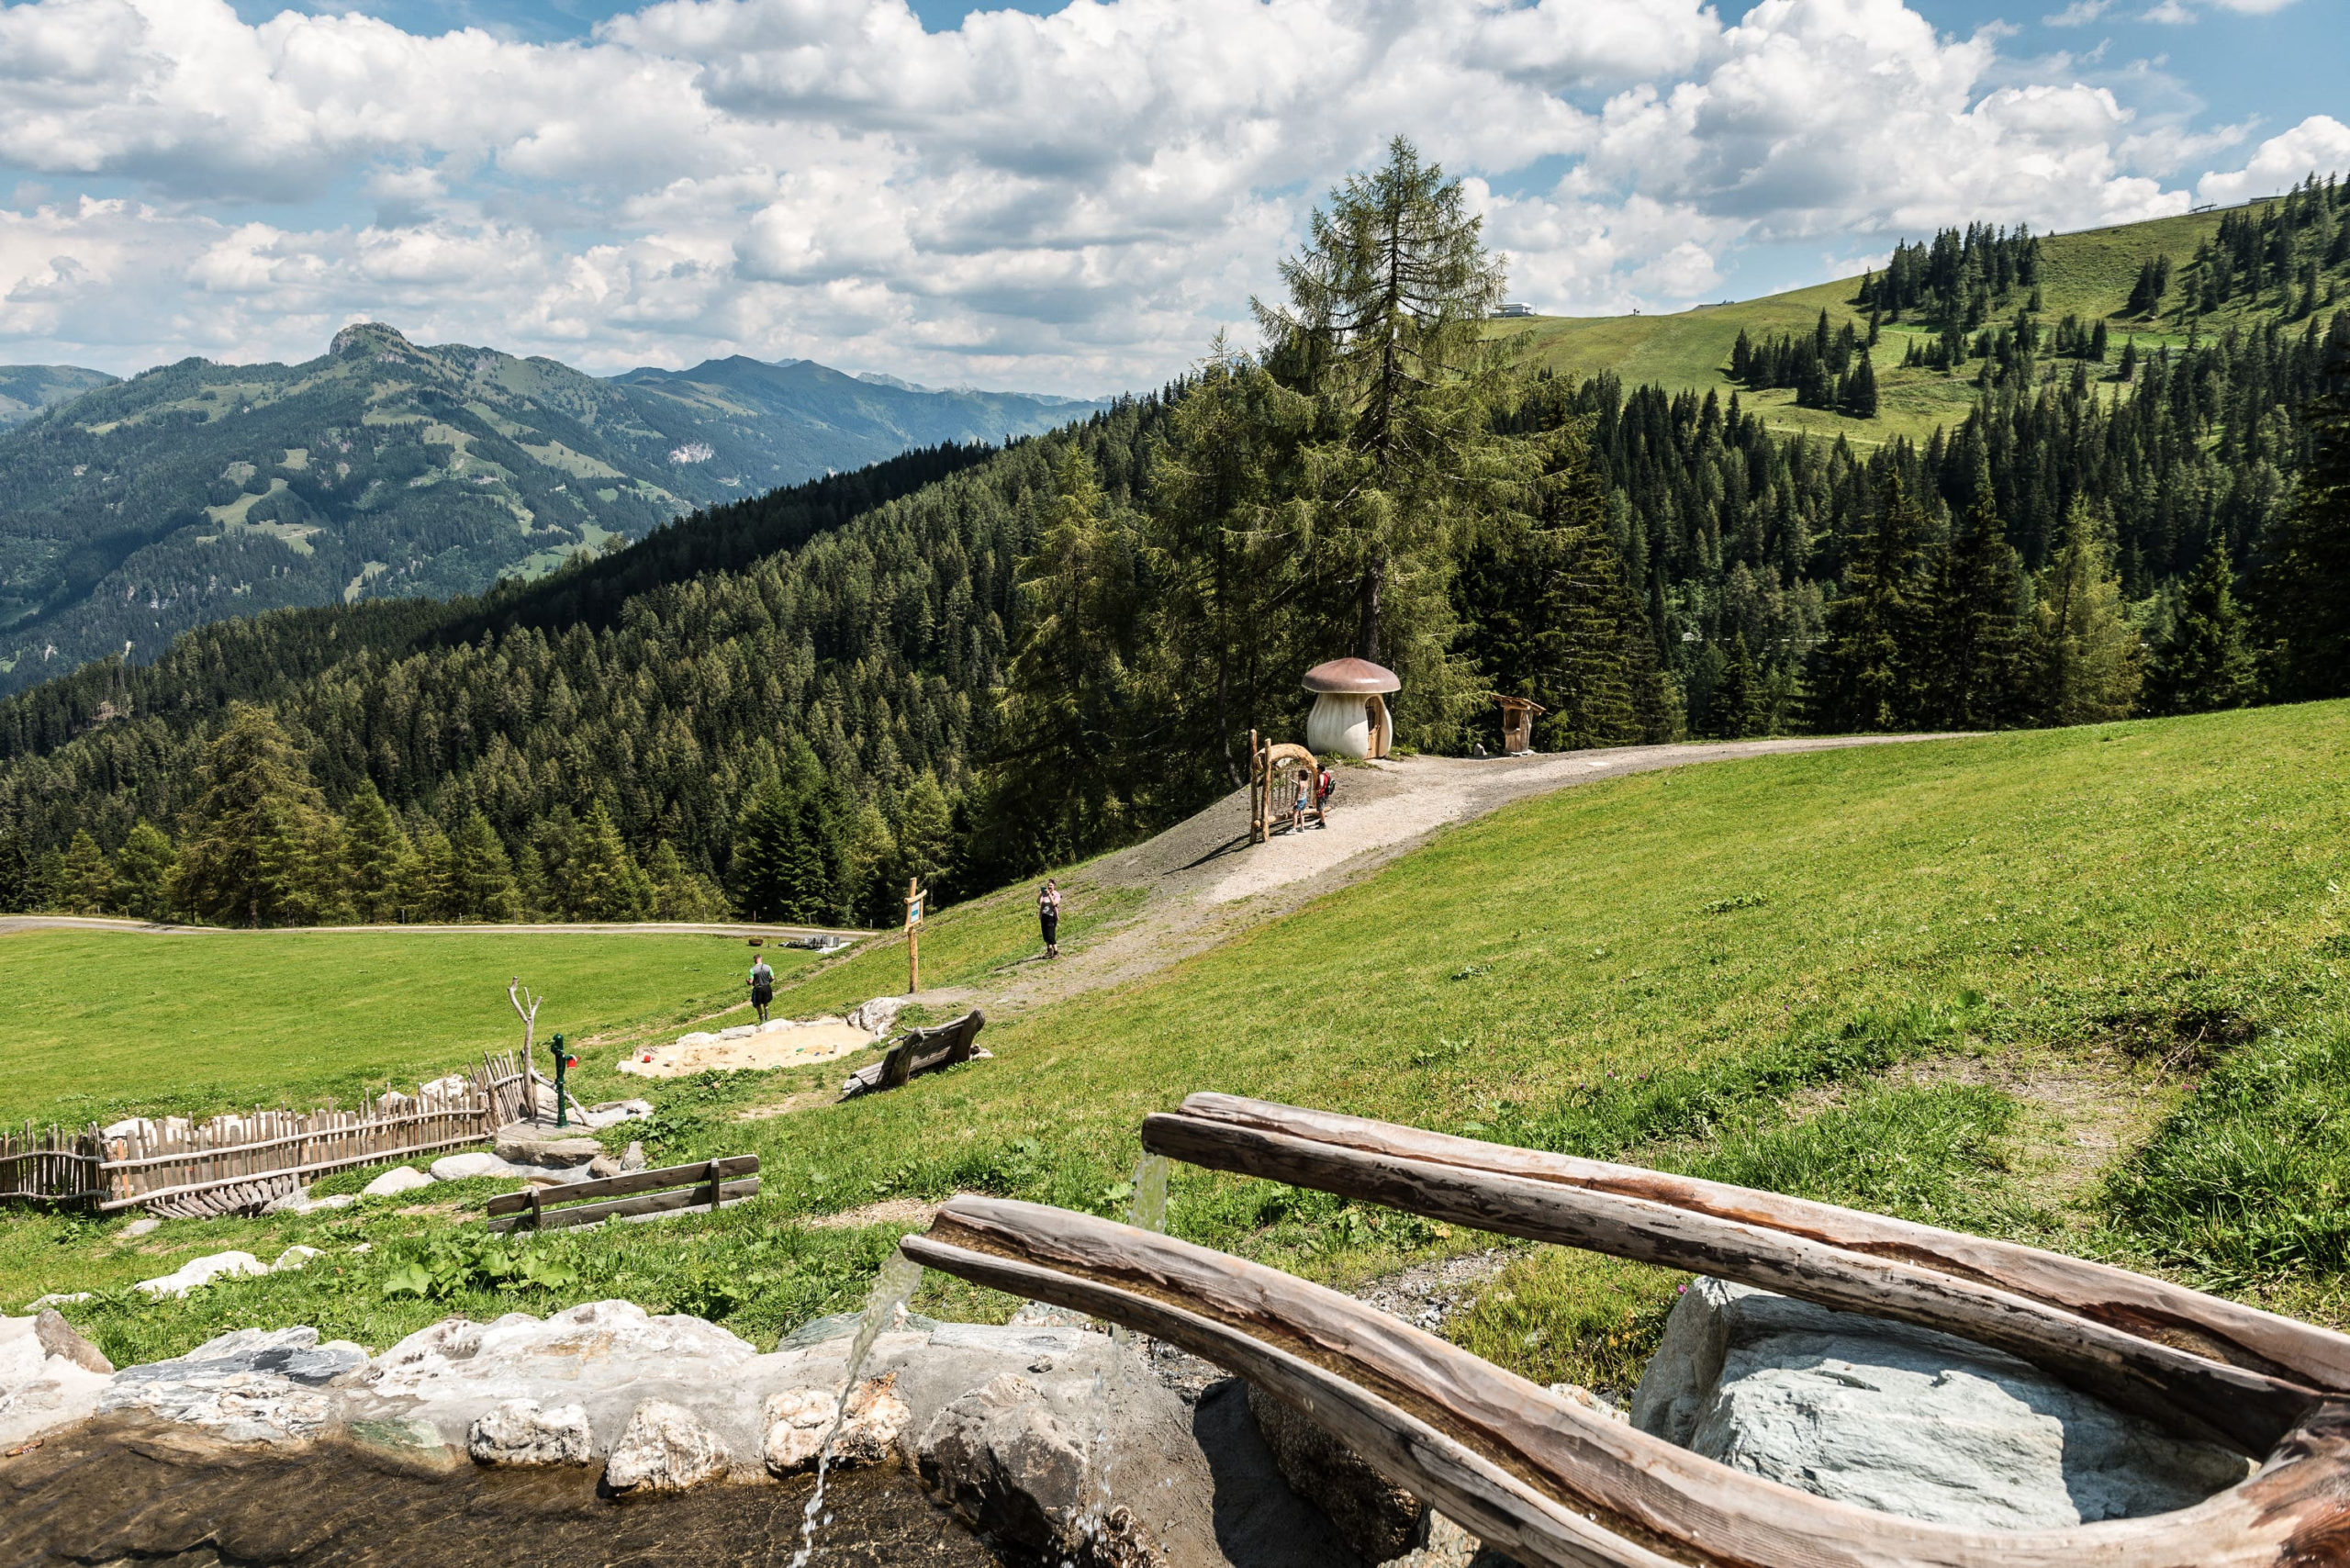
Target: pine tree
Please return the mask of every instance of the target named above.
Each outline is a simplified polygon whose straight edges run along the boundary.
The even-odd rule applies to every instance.
[[[468,816],[451,843],[449,901],[451,917],[464,922],[515,922],[521,917],[520,897],[509,857],[487,816],[477,809]]]
[[[282,922],[288,902],[308,902],[302,881],[316,869],[310,847],[324,805],[290,739],[267,710],[241,702],[231,707],[227,722],[207,751],[189,829],[173,877],[172,902],[202,920],[254,926]]]
[[[2066,518],[2060,544],[2038,577],[2033,646],[2037,673],[2038,716],[2042,723],[2060,725],[2102,722],[2127,717],[2135,706],[2143,678],[2143,648],[2139,632],[2125,619],[2111,540],[2085,501],[2076,499]]]
[[[1924,662],[1919,720],[1925,726],[1939,729],[1995,729],[2019,722],[2027,711],[2029,670],[2026,655],[2021,565],[1997,511],[1988,460],[1977,460],[1974,504],[1964,524],[1937,554],[1926,614],[1928,655]]]
[[[66,851],[62,870],[53,896],[58,909],[66,914],[102,915],[110,910],[114,890],[114,877],[104,853],[85,828],[75,833]]]
[[[363,924],[386,923],[400,920],[400,895],[414,853],[405,833],[372,781],[365,781],[354,791],[345,810],[347,857],[354,917]]]
[[[631,854],[603,802],[599,801],[582,823],[581,845],[570,878],[571,917],[587,922],[631,922],[643,919],[653,899],[650,882]]]
[[[2311,419],[2311,459],[2301,476],[2295,502],[2271,531],[2260,596],[2266,634],[2274,643],[2278,696],[2301,700],[2350,695],[2350,319],[2336,316],[2328,342],[2333,391],[2315,405]]]
[[[1418,703],[1447,696],[1450,538],[1475,500],[1494,439],[1491,412],[1508,386],[1498,345],[1485,340],[1482,324],[1505,297],[1505,274],[1482,243],[1482,219],[1470,210],[1465,191],[1399,136],[1381,170],[1351,177],[1312,216],[1305,250],[1280,265],[1290,298],[1279,307],[1254,304],[1275,368],[1316,398],[1327,436],[1310,452],[1317,553],[1350,580],[1356,655],[1395,664]]]
[[[1925,533],[1925,518],[1895,473],[1889,469],[1879,491],[1873,524],[1847,571],[1843,589],[1828,611],[1828,639],[1819,651],[1818,678],[1814,685],[1815,727],[1830,731],[1886,731],[1913,727],[1919,681],[1918,554]]]
[[[1878,392],[1871,356],[1864,349],[1852,373],[1844,397],[1844,411],[1856,419],[1873,419],[1877,417],[1879,407]]]
[[[794,857],[792,810],[779,779],[771,776],[754,787],[738,811],[731,848],[730,868],[734,903],[745,918],[757,922],[785,921],[798,903],[792,867]]]
[[[1720,680],[1715,688],[1708,715],[1708,731],[1720,738],[1736,739],[1760,734],[1764,727],[1762,711],[1763,696],[1757,670],[1742,632],[1734,633]]]
[[[397,898],[400,922],[408,924],[442,923],[454,917],[454,875],[453,845],[437,824],[426,823],[408,837],[413,850],[404,866]]]
[[[154,825],[142,819],[136,823],[115,859],[113,905],[120,913],[153,922],[167,919],[170,913],[169,887],[175,854],[168,838]]]
[[[918,878],[925,889],[936,889],[941,902],[953,896],[954,839],[951,805],[935,779],[927,772],[919,775],[899,801],[898,823],[895,834],[897,856],[890,885],[896,889],[911,878]]]
[[[2255,700],[2259,694],[2256,663],[2246,639],[2246,619],[2234,599],[2232,567],[2222,535],[2215,532],[2200,565],[2182,588],[2175,627],[2155,665],[2149,704],[2155,712],[2191,713],[2239,707]]]
[[[712,880],[688,867],[673,844],[666,838],[658,842],[644,868],[653,889],[651,917],[660,921],[698,922],[723,920],[728,913],[725,898]]]

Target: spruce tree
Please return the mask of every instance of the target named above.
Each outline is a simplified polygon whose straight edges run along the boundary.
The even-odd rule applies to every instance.
[[[2234,598],[2232,567],[2222,534],[2215,532],[2201,562],[2182,589],[2174,628],[2155,664],[2149,704],[2157,712],[2191,713],[2239,707],[2255,700],[2259,694],[2258,670],[2247,639],[2247,620]]]
[[[730,877],[735,906],[746,919],[761,922],[788,920],[796,902],[791,867],[794,856],[792,811],[779,780],[770,776],[754,787],[738,811],[731,848]]]
[[[1870,532],[1861,543],[1846,573],[1842,591],[1828,610],[1828,638],[1818,652],[1818,675],[1813,686],[1815,728],[1830,731],[1886,731],[1914,727],[1919,682],[1918,559],[1926,527],[1924,515],[1909,497],[1897,473],[1888,469],[1880,487]]]
[[[62,871],[54,894],[56,906],[62,913],[97,915],[108,913],[113,901],[114,877],[104,852],[85,828],[76,831],[65,853]]]
[[[1871,354],[1863,349],[1851,375],[1845,394],[1845,412],[1855,418],[1873,419],[1878,417],[1879,398]]]
[[[2327,342],[2333,389],[2312,407],[2311,422],[2311,455],[2292,506],[2271,529],[2260,597],[2265,633],[2274,645],[2278,696],[2301,700],[2350,695],[2350,318],[2336,316]]]
[[[570,917],[586,922],[631,922],[643,920],[653,899],[650,881],[631,854],[604,803],[599,800],[582,823],[578,851],[570,875]]]
[[[1720,680],[1715,688],[1708,713],[1708,731],[1722,739],[1738,739],[1759,734],[1764,729],[1762,711],[1764,695],[1757,668],[1741,631],[1733,634]]]
[[[2143,644],[2137,629],[2125,618],[2109,532],[2083,500],[2076,499],[2067,515],[2059,545],[2038,577],[2033,642],[2039,719],[2043,723],[2061,725],[2102,722],[2127,717],[2135,706],[2143,679]]]
[[[345,808],[346,853],[354,917],[363,924],[390,923],[400,919],[400,891],[414,853],[405,833],[372,781],[363,781]]]
[[[2001,728],[2020,722],[2029,710],[2030,669],[2026,655],[2021,565],[1998,513],[1988,461],[1977,456],[1974,503],[1964,524],[1936,556],[1926,614],[1928,652],[1922,669],[1919,722],[1928,728],[1976,730]]]
[[[308,779],[306,765],[275,719],[264,708],[241,703],[230,707],[227,723],[207,750],[199,779],[199,794],[173,876],[171,900],[203,921],[252,926],[282,922],[288,902],[309,902],[302,881],[316,869],[309,846],[324,812],[322,799]]]
[[[487,816],[477,809],[469,815],[452,840],[449,895],[450,913],[457,920],[470,922],[516,922],[521,915],[520,897],[509,857]]]
[[[119,913],[137,918],[152,921],[165,920],[170,915],[169,883],[175,855],[168,837],[143,818],[137,822],[116,857],[114,870],[114,906]]]

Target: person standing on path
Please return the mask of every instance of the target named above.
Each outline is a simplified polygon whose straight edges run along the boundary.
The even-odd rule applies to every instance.
[[[1335,790],[1335,778],[1329,767],[1325,764],[1320,769],[1316,784],[1316,797],[1315,801],[1317,824],[1326,828],[1327,803]]]
[[[760,1024],[767,1022],[773,997],[774,972],[762,954],[755,959],[749,977],[751,999]]]
[[[1058,925],[1061,906],[1061,894],[1055,880],[1048,879],[1040,889],[1037,901],[1037,910],[1046,955],[1049,958],[1058,959]]]
[[[1305,815],[1311,797],[1311,776],[1304,768],[1297,772],[1291,826],[1292,834],[1302,832],[1305,824]]]

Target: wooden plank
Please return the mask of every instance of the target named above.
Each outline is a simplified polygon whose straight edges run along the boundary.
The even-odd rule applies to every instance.
[[[576,1183],[566,1183],[549,1190],[550,1201],[562,1202],[623,1196],[643,1192],[715,1179],[724,1181],[758,1171],[759,1156],[752,1154],[632,1172]],[[529,1193],[519,1192],[492,1197],[485,1210],[491,1215],[511,1214],[529,1206]]]
[[[2328,1401],[2282,1439],[2255,1477],[2188,1510],[2063,1529],[2001,1530],[1921,1522],[1814,1496],[1718,1463],[1570,1403],[1405,1323],[1324,1287],[1163,1236],[1039,1205],[958,1196],[946,1204],[928,1235],[901,1244],[909,1259],[977,1282],[1106,1317],[1173,1342],[1247,1376],[1310,1412],[1385,1474],[1521,1562],[1549,1567],[1662,1568],[1668,1562],[1836,1568],[2246,1568],[2339,1560],[2338,1545],[2350,1525],[2350,1407]]]
[[[2337,1391],[2350,1392],[2350,1336],[2097,1262],[1839,1206],[1618,1164],[1503,1146],[1367,1119],[1219,1094],[1194,1094],[1184,1101],[1181,1115],[1350,1148],[1662,1203],[1685,1211],[1804,1237],[1849,1252],[1907,1262],[2002,1289],[2141,1338],[2151,1338],[2221,1361]]]
[[[619,1216],[710,1207],[711,1189],[705,1184],[697,1184],[608,1202],[545,1211],[535,1221],[539,1228],[556,1229],[599,1222]],[[760,1185],[758,1177],[723,1183],[718,1190],[721,1203],[755,1195]],[[527,1213],[509,1215],[489,1220],[489,1228],[496,1233],[532,1227],[532,1216]]]
[[[2170,1430],[2263,1452],[2322,1403],[2318,1391],[2137,1337],[2007,1291],[1901,1261],[1847,1251],[1805,1237],[1631,1196],[1357,1149],[1259,1129],[1181,1115],[1157,1115],[1145,1123],[1145,1148],[1195,1163],[1360,1198],[1445,1222],[1709,1273],[1827,1305],[1905,1321],[1992,1346],[2032,1362],[2081,1390],[2144,1416]]]

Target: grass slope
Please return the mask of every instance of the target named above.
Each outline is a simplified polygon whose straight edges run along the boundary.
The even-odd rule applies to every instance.
[[[2350,703],[1713,764],[1572,790],[1456,829],[1364,881],[1123,989],[1078,997],[990,1026],[994,1058],[848,1104],[830,1104],[839,1071],[717,1075],[662,1086],[647,1145],[658,1159],[757,1151],[767,1187],[758,1202],[718,1216],[489,1248],[458,1219],[480,1196],[468,1186],[306,1219],[173,1223],[132,1246],[109,1239],[120,1226],[35,1215],[0,1225],[0,1303],[68,1288],[103,1293],[75,1311],[118,1361],[173,1351],[232,1324],[306,1322],[376,1345],[453,1310],[479,1317],[612,1294],[720,1317],[755,1338],[848,1303],[909,1218],[884,1211],[839,1229],[810,1222],[874,1204],[976,1189],[1118,1213],[1142,1115],[1201,1089],[1268,1096],[1515,1141],[1719,1174],[2176,1271],[2340,1318],[2335,1255],[2272,1224],[2236,1267],[2215,1246],[2344,1188],[2350,1153],[2325,1140],[2295,1163],[2254,1163],[2245,1146],[2350,1108],[2322,1041],[2350,992],[2342,847],[2350,820]],[[1672,1277],[1548,1249],[1522,1257],[1454,1330],[1484,1353],[1532,1373],[1617,1381],[1651,1341]],[[1280,1186],[1179,1170],[1170,1212],[1177,1233],[1343,1282],[1478,1238]],[[1983,1070],[2103,1072],[2099,1092],[2160,1135],[2103,1170],[2137,1196],[2108,1203],[2095,1181],[2059,1192],[2031,1174],[2076,1144],[2042,1108]],[[305,1273],[218,1285],[185,1304],[147,1305],[121,1288],[198,1251],[237,1245],[264,1257],[296,1240],[329,1250]],[[940,916],[927,938],[948,976],[1025,945],[1017,905],[983,903]],[[781,1004],[806,1013],[883,981],[888,952],[815,972]],[[583,1067],[584,1097],[631,1088],[599,1050]],[[996,1314],[1004,1303],[938,1289],[940,1311]],[[2202,1073],[2284,1053],[2266,1076]]]
[[[0,1035],[12,1047],[0,1061],[0,1124],[31,1119],[73,1125],[136,1110],[199,1114],[259,1103],[301,1106],[393,1085],[404,1089],[520,1042],[520,1027],[504,991],[514,975],[547,999],[538,1020],[541,1038],[688,1018],[739,1001],[747,961],[741,940],[711,936],[408,932],[153,934],[36,930],[0,937]],[[778,949],[770,959],[787,976],[811,955]]]
[[[1853,307],[1860,278],[1851,277],[1750,301],[1702,306],[1671,315],[1589,318],[1532,318],[1494,323],[1492,334],[1519,345],[1527,363],[1575,380],[1612,370],[1628,386],[1654,383],[1671,390],[1716,391],[1725,401],[1736,390],[1746,408],[1762,409],[1774,429],[1845,437],[1863,444],[1907,435],[1922,442],[1937,425],[1953,427],[1964,420],[1975,397],[1971,375],[1901,368],[1909,324],[1888,325],[1874,357],[1882,408],[1877,420],[1863,420],[1795,406],[1791,389],[1746,390],[1729,380],[1727,369],[1740,330],[1754,337],[1810,331],[1824,308],[1833,327],[1849,319],[1864,329],[1866,314]],[[2051,324],[2072,313],[2085,321],[2114,317],[2114,356],[2130,330],[2119,319],[2143,262],[2165,254],[2181,274],[2200,242],[2217,232],[2221,213],[2210,212],[2043,237],[2042,243],[2042,319]],[[2207,332],[2266,313],[2239,297],[2204,321]],[[2163,327],[2135,331],[2143,347],[2186,340]]]

